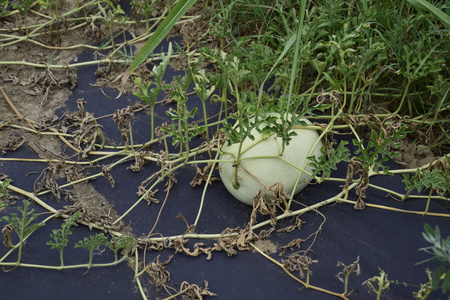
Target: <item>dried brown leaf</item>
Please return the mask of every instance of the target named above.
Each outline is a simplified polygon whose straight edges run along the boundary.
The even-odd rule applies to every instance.
[[[25,139],[23,136],[19,135],[20,136],[11,136],[5,146],[1,146],[0,144],[0,150],[1,150],[3,155],[6,154],[7,151],[14,151],[21,147],[25,141]]]
[[[339,261],[338,260],[337,267],[341,267],[344,269],[335,276],[342,282],[346,282],[345,281],[344,277],[348,277],[351,273],[355,273],[358,277],[361,273],[359,262],[360,257],[358,256],[357,258],[352,264],[348,265],[348,266],[343,263]]]
[[[110,167],[104,166],[102,168],[102,172],[103,176],[107,179],[110,184],[113,189],[115,185],[115,181],[111,174],[109,173],[110,169]]]
[[[82,168],[79,166],[71,166],[64,168],[63,172],[66,177],[67,182],[69,183],[71,182],[80,180],[86,177],[86,175],[81,172]]]
[[[59,201],[61,200],[61,196],[63,195],[67,196],[71,194],[66,190],[60,188],[55,178],[64,167],[64,163],[59,163],[57,164],[51,164],[46,168],[44,169],[36,180],[34,185],[34,189],[35,193],[41,192],[42,191],[49,190],[55,198]]]
[[[308,256],[305,254],[295,253],[290,254],[287,259],[281,261],[286,269],[287,270],[292,273],[293,272],[298,271],[299,273],[299,277],[304,279],[305,275],[305,271],[309,273],[309,275],[312,275],[312,271],[310,269],[311,265],[318,262],[318,260],[313,260]]]
[[[202,288],[195,284],[189,284],[188,282],[184,281],[181,285],[180,287],[181,299],[186,300],[202,300],[204,296],[215,296],[217,295],[209,291],[209,285],[207,281],[204,281],[204,287]]]
[[[158,291],[162,288],[166,287],[171,278],[171,273],[167,270],[166,265],[169,264],[173,256],[173,255],[169,257],[166,261],[160,263],[159,256],[160,258],[159,254],[152,262],[147,265],[146,269],[146,273],[150,276],[151,280],[152,283],[156,286],[156,290]]]
[[[122,138],[125,142],[127,146],[128,144],[128,128],[132,119],[134,118],[135,114],[133,108],[130,106],[126,106],[128,107],[118,110],[116,110],[112,117],[113,121],[117,124],[119,131],[121,132]]]
[[[189,186],[194,187],[202,184],[202,182],[207,182],[208,180],[209,174],[211,170],[213,163],[209,162],[203,169],[203,170],[196,165],[196,174],[192,180],[191,181]],[[209,182],[209,185],[212,185],[212,181],[216,181],[220,179],[218,178],[213,175],[212,175]]]
[[[300,216],[297,216],[295,219],[295,224],[282,228],[278,229],[277,232],[291,232],[297,229],[301,229],[303,224],[306,223],[300,219]]]
[[[280,248],[281,251],[279,255],[282,256],[283,256],[288,249],[291,251],[294,251],[294,248],[296,248],[300,249],[302,243],[306,241],[306,240],[299,238],[293,240],[286,245],[281,247]]]
[[[11,241],[10,234],[12,232],[14,232],[14,228],[9,224],[6,224],[2,229],[3,240],[3,244],[7,247],[9,248],[13,248],[14,246]]]
[[[364,169],[362,163],[354,157],[352,157],[348,164],[347,170],[346,181],[343,189],[347,189],[353,181],[354,175],[360,173],[360,177],[357,185],[355,189],[358,196],[358,199],[355,204],[354,207],[355,210],[361,210],[365,208],[365,204],[363,200],[366,196],[365,192],[369,185],[369,177],[368,170]]]
[[[148,152],[135,152],[135,163],[131,165],[131,166],[126,169],[128,169],[132,170],[134,172],[140,172],[145,164],[146,162],[146,160],[144,158],[145,156],[150,155],[152,154]]]
[[[156,203],[156,204],[160,202],[159,199],[155,198],[155,195],[158,191],[158,189],[157,189],[153,191],[148,191],[141,185],[140,185],[136,194],[140,197],[144,195],[144,200],[146,200],[148,205],[153,204],[151,203]]]

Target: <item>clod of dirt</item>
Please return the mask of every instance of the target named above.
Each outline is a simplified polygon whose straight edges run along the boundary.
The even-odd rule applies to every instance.
[[[402,144],[398,150],[399,156],[395,158],[395,161],[408,168],[416,168],[427,164],[432,162],[437,157],[432,151],[430,147],[424,145],[418,144],[408,144],[405,139]]]
[[[272,241],[268,240],[258,240],[255,242],[255,246],[262,251],[267,254],[276,253],[278,248],[277,247]]]

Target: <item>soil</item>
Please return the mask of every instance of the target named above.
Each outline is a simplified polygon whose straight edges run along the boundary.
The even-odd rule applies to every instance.
[[[43,47],[31,42],[21,42],[1,48],[0,61],[28,62],[29,64],[0,64],[0,117],[0,150],[4,155],[9,151],[15,151],[21,147],[29,147],[41,160],[52,160],[73,159],[64,152],[69,147],[62,139],[52,135],[43,135],[23,128],[35,127],[37,130],[50,127],[63,116],[55,115],[57,110],[66,106],[66,102],[74,89],[76,89],[79,74],[77,69],[45,67],[47,63],[64,66],[78,61],[83,49],[68,50],[64,47],[84,44],[87,38],[92,40],[101,38],[108,34],[105,27],[101,24],[100,32],[72,31],[61,30],[62,34],[50,35],[45,33],[35,40],[49,47]],[[76,184],[67,190],[61,189],[54,182],[68,176],[67,173],[73,172],[72,167],[49,162],[47,170],[58,169],[51,175],[55,178],[47,178],[43,188],[50,188],[61,197],[71,200],[73,204],[64,208],[63,213],[73,214],[77,211],[82,211],[84,220],[111,230],[126,232],[131,232],[131,228],[123,226],[123,221],[117,225],[111,224],[118,216],[113,206],[88,182]],[[107,97],[115,97],[119,92],[121,76],[127,71],[127,65],[110,63],[112,64],[99,65],[96,72],[97,81],[89,85],[96,87],[103,87],[109,91]],[[200,17],[197,22],[188,22],[174,28],[169,37],[182,36],[194,46],[195,35],[206,29]],[[132,93],[138,91],[133,80],[137,77],[142,77],[144,81],[150,80],[150,71],[144,66],[134,72],[123,87],[122,93]],[[0,18],[0,27],[13,29],[18,24],[23,24],[23,15],[17,14],[10,18]],[[175,70],[183,70],[187,65],[187,57],[180,56],[172,60],[170,66]],[[76,1],[60,1],[60,14],[73,9]],[[43,18],[34,12],[28,15],[28,25],[43,23]],[[103,54],[94,51],[91,57],[99,59],[106,58]],[[154,18],[164,12],[164,5],[154,11]],[[134,35],[139,35],[143,28],[138,27],[134,29]],[[144,42],[134,44],[137,52]],[[17,35],[23,35],[24,32],[13,31]],[[190,13],[200,9],[192,7]],[[40,64],[40,68],[31,64]],[[55,39],[59,42],[56,48]]]
[[[0,97],[0,148],[5,152],[18,150],[11,142],[18,138],[24,141],[18,147],[29,147],[40,158],[44,160],[59,160],[67,157],[62,150],[67,146],[58,138],[51,135],[43,135],[20,128],[13,128],[5,124],[28,127],[33,126],[37,129],[44,128],[60,117],[55,115],[56,110],[66,106],[66,102],[77,84],[77,70],[64,68],[60,69],[39,67],[17,64],[0,65],[0,76],[2,93]],[[30,42],[21,42],[1,49],[1,61],[21,61],[44,65],[50,61],[56,65],[67,65],[76,61],[82,50],[55,50],[39,46]],[[70,193],[75,206],[82,207],[96,223],[117,218],[117,214],[105,198],[94,189],[90,183],[75,184]],[[79,32],[67,31],[61,36],[60,45],[62,47],[73,44],[83,44],[83,39]],[[73,1],[60,1],[62,12],[70,10],[77,3]],[[10,19],[1,19],[2,27],[6,28],[15,26]],[[30,14],[28,23],[31,25],[41,21],[38,16]],[[56,174],[56,180],[65,172],[61,169],[61,174]],[[46,41],[50,38],[43,36],[41,40]],[[18,14],[15,18],[22,18]],[[10,102],[6,102],[6,97]]]
[[[430,163],[435,160],[438,156],[434,153],[430,147],[421,144],[417,144],[410,142],[412,141],[404,140],[398,150],[399,156],[393,159],[397,162],[406,168],[417,168],[425,165]]]

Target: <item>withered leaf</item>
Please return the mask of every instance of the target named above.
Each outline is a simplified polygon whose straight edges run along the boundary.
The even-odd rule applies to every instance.
[[[69,166],[64,169],[64,174],[68,183],[82,179],[86,177],[86,175],[81,172],[81,167],[79,166]]]
[[[67,197],[70,194],[69,191],[60,188],[55,178],[63,168],[63,163],[59,164],[51,164],[46,168],[44,169],[36,180],[34,185],[35,185],[34,189],[36,193],[47,190],[49,190],[55,198],[59,201],[61,200],[61,196],[64,195]],[[38,182],[40,178],[42,180],[39,182]]]
[[[76,128],[72,133],[73,134],[72,143],[75,148],[79,149],[79,153],[82,158],[88,158],[88,152],[95,149],[95,143],[97,139],[100,135],[101,125],[97,124],[96,120],[93,115],[85,110],[84,105],[86,102],[82,99],[77,99],[77,105],[79,110],[77,113],[73,113],[67,112],[65,115],[65,122],[62,126],[65,128],[68,126]]]
[[[168,178],[165,184],[166,188],[165,191],[168,192],[170,191],[175,183],[177,183],[177,180],[174,173],[172,172],[168,174]]]
[[[136,194],[140,197],[144,195],[144,200],[146,200],[148,205],[149,205],[152,203],[156,203],[156,204],[160,202],[159,199],[155,198],[155,195],[158,191],[158,189],[157,189],[153,191],[147,191],[145,187],[141,185],[140,185]]]
[[[142,168],[146,162],[144,158],[142,158],[151,153],[143,152],[136,152],[135,155],[135,163],[131,165],[131,166],[126,169],[128,169],[132,170],[134,172],[139,172],[143,169]]]
[[[0,144],[0,150],[1,150],[3,155],[6,154],[7,151],[13,151],[17,150],[20,146],[22,146],[25,141],[25,139],[24,137],[20,135],[21,136],[11,136],[5,146],[1,146]]]
[[[150,263],[149,263],[145,270],[146,270],[146,273],[150,276],[151,280],[155,285],[158,292],[161,288],[167,287],[166,286],[167,282],[169,282],[171,278],[170,272],[167,270],[166,265],[169,264],[173,256],[172,254],[166,261],[162,262],[161,263],[159,259],[159,255]]]
[[[360,257],[358,256],[357,258],[352,264],[348,265],[348,266],[343,263],[339,261],[338,260],[337,267],[341,267],[344,269],[335,276],[342,282],[345,282],[344,277],[348,277],[348,275],[352,273],[352,272],[356,274],[356,276],[359,276],[361,273],[359,262]]]
[[[180,238],[178,238],[174,240],[174,247],[177,253],[178,252],[184,252],[186,255],[196,257],[200,255],[201,254],[206,254],[207,256],[206,260],[210,260],[212,256],[212,248],[210,247],[206,247],[204,246],[208,246],[204,243],[199,242],[194,244],[194,249],[191,251],[189,248],[185,247],[185,243],[186,244],[188,240]]]
[[[200,288],[198,285],[194,284],[189,284],[189,283],[185,281],[181,283],[180,289],[180,293],[184,293],[181,295],[181,299],[186,300],[202,300],[204,296],[215,296],[217,295],[209,291],[209,285],[207,281],[204,281],[204,288]]]
[[[189,186],[194,187],[202,184],[202,182],[206,182],[208,181],[209,173],[213,164],[214,163],[210,162],[203,168],[203,170],[196,165],[196,174],[192,180],[191,181]],[[220,179],[218,178],[213,175],[212,175],[209,181],[209,185],[212,185],[212,181],[216,181]]]
[[[295,224],[282,228],[278,229],[277,232],[291,232],[297,229],[301,229],[302,225],[302,224],[307,223],[300,219],[300,216],[297,216],[295,219]]]
[[[300,248],[302,243],[307,240],[305,240],[300,238],[296,239],[295,239],[288,243],[288,244],[281,247],[280,248],[281,252],[280,252],[279,256],[283,256],[288,249],[292,251],[295,249],[293,248]]]
[[[289,195],[285,193],[282,183],[278,182],[270,186],[261,188],[256,195],[253,200],[253,209],[251,219],[252,224],[256,222],[256,216],[258,213],[262,215],[269,215],[271,219],[271,225],[274,226],[277,224],[276,217],[277,208],[281,207],[282,203],[289,199]],[[270,195],[270,197],[267,196]]]
[[[358,183],[355,189],[358,196],[358,199],[354,206],[354,210],[361,210],[365,208],[365,204],[363,200],[366,196],[365,192],[369,185],[369,176],[368,171],[364,168],[362,163],[355,157],[352,157],[348,164],[347,170],[346,181],[343,189],[347,189],[353,181],[353,178],[355,174],[361,173]]]
[[[68,206],[64,206],[64,209],[59,211],[59,214],[66,214],[70,216],[78,212],[81,212],[79,219],[85,221],[88,225],[91,230],[94,224],[95,225],[103,227],[107,231],[120,231],[123,226],[123,222],[121,222],[114,224],[115,218],[111,213],[114,209],[114,205],[97,206],[99,205],[88,205],[82,202],[75,198],[74,201],[78,201],[72,205]]]
[[[131,121],[135,116],[134,110],[133,110],[131,106],[127,106],[127,107],[120,110],[116,110],[112,117],[114,122],[117,124],[118,128],[121,132],[122,138],[126,143],[127,146],[128,144],[128,136],[127,132]]]
[[[103,166],[102,169],[103,176],[107,179],[113,189],[115,185],[115,181],[111,174],[109,173],[110,169],[109,167],[105,166]]]
[[[300,278],[304,278],[305,275],[304,272],[305,271],[309,273],[309,275],[312,275],[312,271],[310,270],[310,266],[314,263],[318,263],[318,260],[313,260],[308,256],[306,254],[294,253],[290,254],[287,259],[281,261],[286,269],[290,272],[299,271],[299,274]]]
[[[7,247],[9,248],[13,248],[14,247],[11,241],[10,234],[12,232],[14,232],[14,228],[9,224],[6,224],[2,229],[3,240],[3,244]]]

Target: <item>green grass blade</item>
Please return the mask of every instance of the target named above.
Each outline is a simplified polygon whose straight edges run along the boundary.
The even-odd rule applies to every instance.
[[[298,75],[297,72],[299,68],[299,57],[301,49],[300,49],[302,42],[302,34],[304,19],[306,11],[306,0],[300,0],[300,7],[297,31],[297,35],[295,47],[294,57],[292,70],[291,74],[288,95],[288,99],[286,109],[289,110],[293,92],[294,88],[294,82]]]
[[[286,44],[283,51],[282,52],[264,79],[259,89],[258,99],[258,103],[259,103],[262,97],[264,86],[265,83],[272,74],[273,71],[278,64],[284,57],[288,51],[292,46],[296,40],[297,36],[296,34],[293,34]]]
[[[171,29],[175,24],[197,0],[179,0],[175,6],[170,12],[164,20],[158,27],[153,34],[141,49],[133,61],[130,67],[129,73],[132,73],[140,64],[144,62],[147,58],[160,43],[168,34]]]
[[[428,11],[433,14],[448,28],[450,28],[450,16],[445,13],[429,2],[425,0],[407,0],[410,4],[419,9],[423,9]]]

